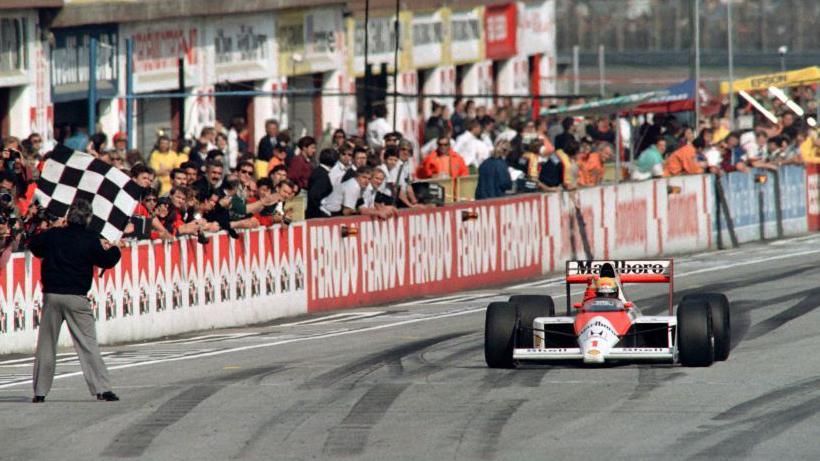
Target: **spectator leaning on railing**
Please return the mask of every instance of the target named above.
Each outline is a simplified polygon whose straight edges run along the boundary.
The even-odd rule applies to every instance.
[[[632,179],[637,181],[649,179],[652,177],[659,177],[663,176],[663,154],[666,149],[666,139],[659,137],[654,143],[640,153],[632,171]]]
[[[540,191],[545,192],[554,192],[562,189],[571,190],[575,189],[577,182],[576,174],[577,166],[574,159],[578,152],[580,145],[574,138],[567,140],[564,144],[563,149],[559,149],[552,153],[543,164],[539,173],[537,186]]]
[[[333,185],[329,173],[341,162],[336,160],[336,152],[332,149],[323,149],[319,155],[319,166],[313,170],[308,182],[307,199],[305,214],[306,219],[325,217],[320,208],[322,200],[333,192]],[[343,174],[343,169],[340,175],[340,179]],[[350,155],[346,156],[349,160]],[[352,154],[351,150],[347,151]]]
[[[706,167],[706,162],[697,159],[697,152],[693,143],[695,139],[693,131],[691,127],[685,126],[683,129],[683,137],[679,142],[679,147],[664,161],[664,174],[668,176],[673,176],[685,174],[699,174],[703,173]]]
[[[605,168],[604,167],[601,150],[605,150],[606,142],[600,142],[598,150],[593,150],[591,140],[585,140],[582,144],[582,148],[577,157],[578,177],[577,183],[579,187],[589,187],[598,185],[603,181]]]
[[[506,192],[512,188],[512,180],[507,166],[506,157],[512,148],[508,141],[500,140],[495,146],[492,156],[486,160],[479,166],[478,173],[478,182],[475,195],[476,200],[500,197],[504,196]]]

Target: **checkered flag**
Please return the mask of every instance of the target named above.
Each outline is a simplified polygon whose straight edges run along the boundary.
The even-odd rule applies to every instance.
[[[58,146],[47,158],[37,184],[36,198],[43,207],[54,216],[65,216],[69,207],[75,200],[82,199],[86,200],[91,204],[93,215],[88,229],[98,232],[109,241],[115,241],[120,239],[138,203],[142,189],[123,172],[112,166],[95,158],[90,154]]]

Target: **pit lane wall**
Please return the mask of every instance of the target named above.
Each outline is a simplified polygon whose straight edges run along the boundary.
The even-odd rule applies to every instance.
[[[198,244],[195,239],[182,239],[171,242],[141,242],[123,250],[121,263],[95,278],[89,297],[97,322],[98,340],[103,344],[139,341],[187,332],[259,323],[281,317],[306,313],[305,223],[286,228],[275,227],[244,232],[235,241],[224,234],[211,236],[209,245]],[[40,275],[40,260],[27,253],[14,254],[4,273],[0,274],[0,354],[33,352],[36,342],[37,322],[42,306]],[[60,336],[60,346],[68,346],[72,343],[64,326]]]
[[[566,258],[634,258],[708,250],[717,246],[717,198],[713,176],[684,176],[579,190],[572,193],[523,195],[404,213],[386,222],[360,217],[315,220],[285,228],[276,227],[245,232],[235,241],[224,235],[213,236],[207,246],[188,238],[173,242],[142,242],[124,250],[122,263],[95,279],[90,296],[94,307],[100,341],[105,344],[153,339],[180,333],[249,324],[311,312],[380,303],[506,283],[562,270]],[[39,261],[28,254],[16,254],[0,276],[0,354],[33,352],[37,331],[36,318],[41,309]],[[767,211],[765,200],[774,200],[774,178],[760,183],[754,173],[732,173],[721,179],[741,242],[757,239],[761,215],[766,239],[776,237],[778,213]],[[820,229],[820,167],[789,167],[780,172],[781,223],[784,237]],[[61,346],[71,344],[66,331],[62,331]],[[764,214],[759,213],[762,196]]]

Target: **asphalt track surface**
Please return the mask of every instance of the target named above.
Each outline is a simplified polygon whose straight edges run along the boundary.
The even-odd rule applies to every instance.
[[[556,304],[564,307],[563,286],[555,276],[515,286],[353,310],[326,313],[254,327],[206,332],[160,341],[104,348],[120,403],[98,402],[90,398],[71,349],[64,351],[54,388],[44,404],[31,404],[31,357],[0,357],[0,460],[140,459],[153,460],[305,459],[440,460],[508,459],[820,459],[817,429],[820,425],[820,285],[820,235],[807,237],[676,259],[676,298],[695,291],[726,292],[732,303],[733,349],[729,360],[703,369],[660,364],[597,367],[529,365],[513,370],[488,370],[483,359],[484,306],[513,294],[557,294]],[[665,295],[656,287],[632,286],[628,293],[646,313],[665,312]]]

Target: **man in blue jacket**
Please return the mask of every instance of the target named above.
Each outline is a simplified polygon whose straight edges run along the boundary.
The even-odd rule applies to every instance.
[[[481,163],[478,170],[478,182],[475,196],[477,200],[490,198],[503,197],[508,190],[512,188],[512,182],[505,158],[511,150],[511,145],[507,140],[497,142],[492,156]]]
[[[104,269],[112,268],[119,262],[121,255],[119,248],[101,240],[99,235],[86,228],[92,217],[91,203],[78,199],[68,210],[67,227],[54,227],[33,237],[28,246],[33,255],[42,259],[41,272],[44,301],[43,311],[39,329],[33,373],[34,403],[43,402],[52,385],[55,369],[58,338],[62,322],[66,320],[90,392],[99,400],[114,401],[120,400],[111,390],[107,369],[102,359],[96,337],[95,321],[87,296],[94,276],[95,266]]]

